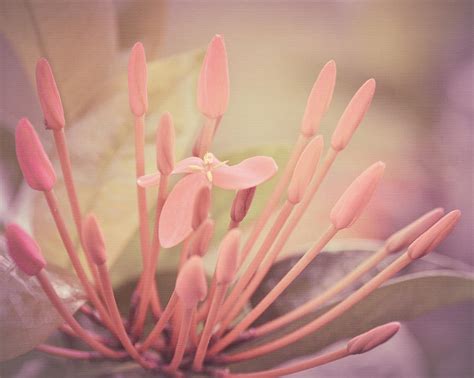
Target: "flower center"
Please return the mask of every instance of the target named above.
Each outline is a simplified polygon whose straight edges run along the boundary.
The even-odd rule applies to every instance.
[[[218,168],[227,164],[228,160],[223,162],[219,162],[212,153],[208,152],[203,156],[202,162],[203,160],[203,162],[202,166],[195,165],[191,165],[188,167],[195,171],[200,172],[201,172],[206,175],[208,181],[212,183],[213,179],[212,170]]]

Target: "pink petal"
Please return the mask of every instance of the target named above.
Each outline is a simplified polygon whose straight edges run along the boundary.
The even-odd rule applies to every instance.
[[[224,166],[217,168],[212,171],[213,178],[213,182],[215,185],[224,189],[233,190],[237,190],[246,189],[260,184],[268,180],[277,172],[278,168],[275,162],[272,158],[263,156],[257,156],[245,160],[238,164],[233,166]]]
[[[182,160],[175,164],[174,170],[173,170],[172,174],[188,173],[192,173],[196,171],[188,167],[191,165],[196,166],[203,167],[203,160],[198,157],[190,157]]]
[[[140,187],[145,188],[147,188],[159,185],[160,177],[161,176],[159,172],[156,173],[142,176],[137,179],[137,183]]]
[[[193,230],[192,225],[195,197],[203,187],[210,184],[202,173],[195,173],[183,177],[175,186],[170,193],[163,207],[159,223],[159,235],[160,243],[163,247],[168,248],[175,246],[184,240]]]

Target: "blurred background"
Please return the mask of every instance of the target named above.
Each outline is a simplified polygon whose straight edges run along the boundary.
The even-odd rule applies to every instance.
[[[315,225],[322,226],[328,210],[347,184],[363,169],[374,161],[383,160],[388,164],[384,182],[362,219],[341,237],[382,238],[431,207],[460,208],[463,213],[462,221],[453,234],[441,247],[441,252],[470,264],[474,264],[473,241],[473,112],[474,70],[472,30],[473,8],[471,1],[278,1],[141,1],[115,0],[52,1],[0,0],[0,221],[20,219],[27,223],[31,216],[31,200],[23,189],[14,154],[12,132],[19,118],[26,115],[36,124],[41,124],[41,114],[34,87],[34,67],[39,57],[46,56],[53,67],[70,125],[97,111],[107,94],[102,85],[126,70],[127,54],[137,40],[144,42],[149,62],[205,47],[214,34],[223,34],[229,55],[231,90],[230,106],[215,142],[217,156],[240,150],[280,146],[284,152],[295,140],[309,92],[320,69],[330,58],[337,62],[338,77],[332,106],[321,127],[321,134],[329,136],[350,97],[364,81],[371,77],[377,79],[377,91],[371,109],[357,134],[323,187],[319,199],[289,244],[288,253],[312,239]],[[421,376],[446,377],[472,377],[473,308],[467,304],[436,312],[409,324],[422,357],[416,372]]]

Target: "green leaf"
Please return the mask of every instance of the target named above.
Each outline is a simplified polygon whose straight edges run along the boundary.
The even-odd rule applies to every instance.
[[[129,110],[126,74],[123,74],[103,91],[113,94],[107,100],[90,109],[86,116],[69,128],[67,134],[76,186],[83,213],[93,212],[97,215],[105,235],[108,252],[109,263],[111,267],[136,233],[138,226],[136,198],[133,118]],[[155,126],[161,114],[165,111],[170,111],[174,117],[177,139],[177,157],[182,156],[185,147],[189,145],[200,122],[200,116],[195,105],[195,88],[202,57],[202,51],[194,51],[149,64],[149,112],[147,116],[146,141],[146,165],[148,173],[155,172]],[[63,266],[68,265],[68,260],[43,198],[38,198],[34,210],[33,224],[35,236],[42,247],[47,259]],[[74,231],[63,181],[57,182],[56,189],[61,205],[61,210],[67,219],[70,232]],[[148,205],[151,210],[155,201],[155,193],[150,190]],[[140,256],[139,249],[127,250],[128,255]],[[121,273],[112,272],[113,278]],[[139,258],[137,266],[141,267]]]
[[[62,317],[56,311],[43,291],[36,278],[28,276],[19,271],[7,254],[4,240],[0,238],[0,285],[5,289],[0,291],[0,334],[2,338],[0,345],[0,361],[7,360],[27,352],[48,338],[63,321]],[[72,314],[84,303],[84,294],[77,280],[68,272],[48,266],[47,273],[50,281],[60,297]]]
[[[434,255],[414,264],[347,311],[347,312],[318,331],[286,347],[251,361],[235,364],[234,369],[245,371],[272,367],[290,359],[315,353],[338,340],[350,338],[380,324],[396,320],[410,320],[435,309],[474,299],[474,277],[470,272],[455,270],[466,266],[451,259]],[[321,292],[352,269],[373,252],[365,250],[343,251],[322,253],[293,283],[259,320],[259,324],[288,312]],[[332,303],[310,314],[282,329],[257,341],[252,341],[239,346],[234,350],[246,349],[281,337],[285,334],[296,329],[314,319],[338,302],[341,298]],[[276,263],[252,300],[253,304],[257,303],[294,264],[298,258],[292,257]],[[390,261],[386,261],[365,277],[357,284],[347,290],[344,296],[355,290],[374,275]]]

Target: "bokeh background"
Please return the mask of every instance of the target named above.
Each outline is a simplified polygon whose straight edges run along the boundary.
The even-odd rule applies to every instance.
[[[338,77],[333,103],[321,127],[321,133],[328,137],[350,97],[367,78],[374,77],[377,81],[376,96],[366,119],[324,186],[318,201],[289,244],[288,253],[311,240],[317,227],[323,224],[325,214],[346,185],[365,167],[378,159],[387,162],[387,172],[383,184],[360,222],[341,237],[381,238],[426,210],[436,206],[461,209],[464,217],[455,232],[441,247],[442,252],[472,265],[474,261],[473,244],[473,106],[474,70],[472,30],[473,12],[472,1],[393,1],[156,1],[54,1],[0,0],[0,222],[18,218],[26,225],[31,218],[31,199],[21,182],[14,156],[12,133],[18,119],[26,115],[36,124],[41,124],[41,115],[34,88],[34,67],[38,57],[47,56],[53,67],[62,96],[68,122],[73,125],[98,110],[108,93],[103,90],[104,84],[126,70],[127,53],[136,40],[144,42],[149,62],[204,47],[215,33],[224,35],[229,55],[231,88],[230,106],[215,142],[215,153],[219,155],[241,150],[279,146],[284,152],[295,140],[308,94],[321,67],[331,58],[337,62]],[[433,313],[409,324],[419,358],[415,359],[417,375],[438,377],[467,377],[473,375],[473,306],[463,305]],[[98,142],[85,139],[84,144]]]

